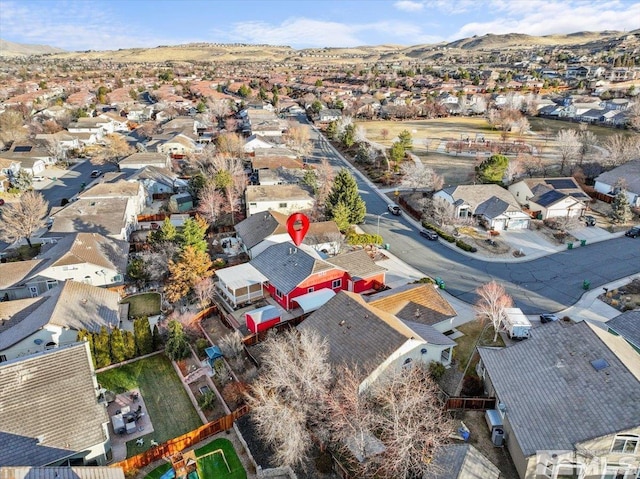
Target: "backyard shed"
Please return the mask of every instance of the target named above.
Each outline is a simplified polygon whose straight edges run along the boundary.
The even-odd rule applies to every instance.
[[[257,333],[265,330],[279,323],[281,319],[280,311],[275,306],[269,305],[245,313],[247,329],[253,333]]]
[[[218,346],[217,346],[206,347],[205,352],[207,356],[207,361],[212,367],[216,359],[223,357],[223,354]]]
[[[180,213],[191,210],[193,207],[193,200],[192,196],[188,193],[180,193],[171,196],[169,200],[169,206],[170,210],[176,212]]]

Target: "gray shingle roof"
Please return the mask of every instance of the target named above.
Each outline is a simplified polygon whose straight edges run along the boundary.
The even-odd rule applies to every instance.
[[[623,313],[615,317],[606,323],[606,326],[624,338],[635,347],[640,349],[640,310],[636,310]]]
[[[609,171],[601,174],[595,178],[596,181],[613,187],[620,178],[625,179],[626,183],[627,191],[640,195],[640,159],[635,159]]]
[[[327,262],[347,271],[352,277],[357,279],[370,277],[371,276],[386,271],[386,268],[379,266],[374,262],[366,251],[362,250],[357,250],[355,251],[343,254],[327,259]]]
[[[244,244],[249,250],[269,236],[273,234],[280,229],[283,234],[286,230],[275,217],[280,213],[270,211],[253,214],[233,227]]]
[[[47,324],[51,324],[75,330],[84,329],[97,332],[103,326],[112,326],[117,327],[119,323],[119,297],[118,293],[105,289],[73,281],[66,281],[62,285],[49,290],[40,297],[48,298],[35,306],[26,303],[24,308],[30,308],[30,314],[20,315],[22,319],[10,322],[10,326],[0,334],[0,350],[5,349],[29,336]]]
[[[0,479],[125,479],[123,470],[119,467],[97,466],[51,467],[32,467],[3,467],[0,471]]]
[[[315,330],[323,337],[327,339],[329,346],[329,362],[336,367],[346,364],[350,365],[357,364],[368,374],[372,371],[411,337],[413,332],[393,316],[378,310],[366,304],[362,298],[357,294],[341,291],[318,310],[312,314],[297,327],[301,330]]]
[[[272,245],[255,258],[251,259],[250,264],[266,277],[272,285],[286,295],[312,274],[337,268],[336,267],[319,258],[314,250],[304,245],[297,247],[291,242],[285,242]]]
[[[640,381],[604,342],[588,323],[584,322],[567,327],[556,321],[536,330],[535,334],[525,341],[514,346],[498,350],[479,348],[480,355],[499,399],[506,407],[506,413],[517,440],[525,456],[533,455],[539,450],[557,449],[570,450],[579,442],[640,426]],[[597,372],[590,362],[600,358],[605,359],[610,366]]]
[[[433,472],[432,479],[497,479],[501,476],[498,468],[472,445],[468,444],[452,444],[443,446],[436,454],[433,461],[435,468]]]
[[[430,344],[444,346],[455,346],[457,343],[431,326],[408,320],[402,320],[402,322],[418,334],[423,339]]]
[[[108,421],[106,409],[97,403],[94,379],[94,374],[87,343],[76,343],[70,346],[62,347],[0,364],[0,462],[0,466],[19,466],[24,465],[43,466],[106,441],[102,425]]]
[[[501,215],[506,212],[509,207],[508,203],[494,196],[479,204],[473,213],[477,215],[482,215],[488,218],[495,218]]]

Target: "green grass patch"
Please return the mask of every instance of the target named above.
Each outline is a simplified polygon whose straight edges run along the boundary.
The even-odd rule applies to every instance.
[[[127,442],[127,458],[149,449],[151,439],[161,443],[190,431],[202,425],[201,421],[171,363],[162,353],[154,356],[144,359],[110,370],[97,374],[98,382],[104,387],[117,393],[121,393],[137,387],[143,397],[154,431],[144,437],[144,445],[138,446],[135,440]]]
[[[219,438],[200,448],[195,450],[195,454],[197,459],[198,472],[201,479],[217,478],[246,479],[246,472],[232,444],[228,439],[223,438]],[[220,453],[210,454],[218,449],[222,450],[226,461],[226,465]],[[227,463],[229,468],[227,470]]]
[[[152,316],[160,314],[161,306],[161,297],[159,293],[151,292],[153,293],[143,293],[130,296],[122,300],[121,303],[129,303],[129,312],[128,314],[129,318],[134,318],[146,316]]]
[[[504,347],[504,342],[498,334],[497,342],[493,342],[494,331],[492,326],[490,325],[485,328],[485,324],[475,320],[455,328],[465,335],[456,339],[457,346],[454,349],[454,357],[457,361],[457,366],[460,371],[464,371],[470,358],[473,358],[467,373],[472,373],[475,369],[478,360],[475,346]]]
[[[151,471],[150,473],[146,475],[146,479],[160,479],[161,476],[170,469],[171,469],[171,464],[169,463],[165,463]]]

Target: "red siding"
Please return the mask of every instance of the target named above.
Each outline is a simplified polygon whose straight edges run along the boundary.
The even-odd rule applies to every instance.
[[[384,284],[385,278],[385,274],[383,271],[382,273],[366,278],[361,279],[354,283],[353,292],[358,293],[365,291],[375,289],[378,285]]]
[[[280,322],[281,318],[278,317],[256,324],[255,320],[248,314],[246,314],[246,324],[248,329],[253,333],[257,333],[265,330],[274,326]]]

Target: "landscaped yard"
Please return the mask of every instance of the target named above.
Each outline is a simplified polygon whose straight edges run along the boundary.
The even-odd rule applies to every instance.
[[[144,446],[137,446],[135,440],[127,442],[127,456],[130,457],[149,448],[151,439],[161,443],[190,431],[202,425],[201,421],[168,358],[161,353],[108,371],[97,374],[99,382],[104,387],[117,393],[121,393],[138,387],[143,397],[155,432],[144,437]]]
[[[503,347],[505,346],[504,342],[499,335],[497,341],[493,342],[494,331],[492,326],[490,325],[485,328],[485,324],[481,323],[476,320],[474,320],[456,328],[465,335],[456,339],[457,346],[454,349],[454,356],[457,362],[458,368],[462,373],[465,369],[467,364],[474,354],[476,346]],[[474,357],[471,362],[466,374],[474,373],[478,358]]]
[[[232,444],[228,439],[222,438],[218,438],[205,446],[195,450],[198,472],[200,479],[218,478],[231,479],[246,479],[247,475],[245,470]],[[221,450],[224,455],[224,460],[222,454],[213,452]]]
[[[160,477],[172,467],[170,463],[165,463],[151,471],[150,473],[146,475],[146,479],[160,479]]]
[[[122,300],[121,303],[129,303],[129,319],[146,316],[152,316],[160,314],[161,306],[161,298],[160,293],[151,292],[153,293],[143,293],[130,296]]]

